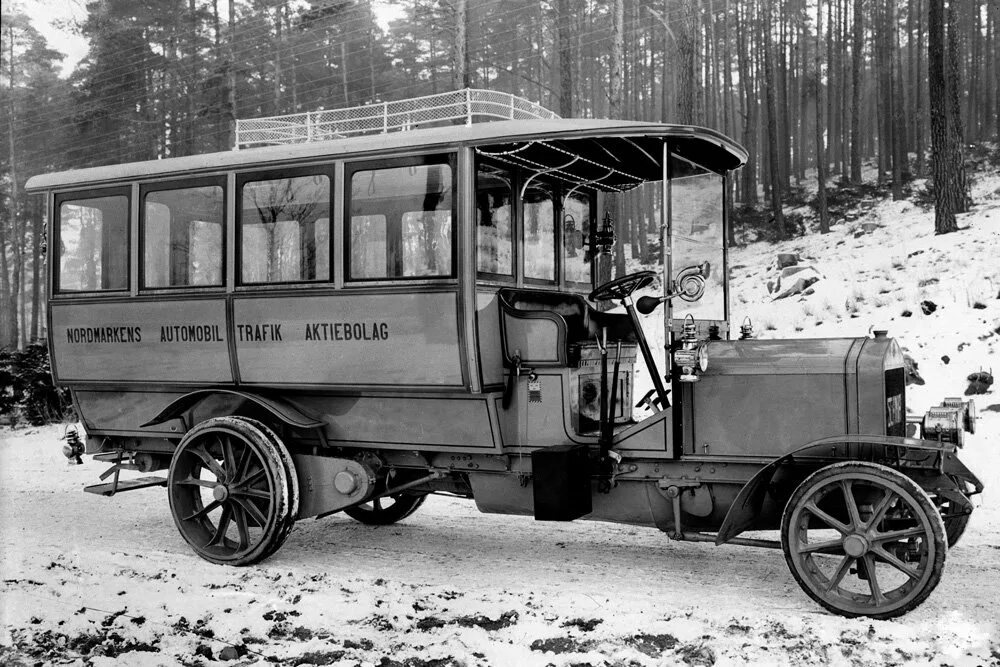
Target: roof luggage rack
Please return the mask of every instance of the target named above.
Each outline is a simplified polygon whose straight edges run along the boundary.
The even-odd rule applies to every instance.
[[[260,146],[306,143],[355,136],[379,134],[461,123],[468,125],[477,122],[496,120],[520,120],[559,119],[558,115],[536,103],[508,93],[479,89],[467,89],[389,102],[376,103],[355,107],[241,120],[237,120],[235,150]]]

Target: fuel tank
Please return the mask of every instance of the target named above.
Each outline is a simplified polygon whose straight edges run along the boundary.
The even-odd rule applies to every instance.
[[[881,335],[874,338],[715,341],[708,344],[708,367],[698,382],[682,386],[681,407],[684,449],[685,454],[780,456],[812,440],[844,434],[905,435],[905,372],[902,352],[895,340]]]

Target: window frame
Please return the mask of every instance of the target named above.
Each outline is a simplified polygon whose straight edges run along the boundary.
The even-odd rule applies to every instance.
[[[517,180],[518,190],[516,194],[517,242],[521,253],[519,270],[523,285],[543,287],[548,286],[558,287],[565,284],[563,272],[562,251],[562,235],[561,225],[563,208],[561,183],[554,179],[547,179],[544,173],[534,178],[528,183],[529,187],[536,184],[542,185],[550,191],[552,199],[553,231],[553,279],[532,277],[527,276],[525,261],[528,255],[525,248],[526,236],[524,201],[526,174],[530,178],[533,174],[523,169],[519,169],[519,175]]]
[[[568,188],[563,183],[560,188],[560,218],[559,222],[560,226],[561,243],[559,247],[562,272],[560,284],[569,289],[588,293],[594,289],[594,258],[592,257],[589,265],[590,273],[590,278],[587,282],[571,281],[566,276],[565,235],[564,221],[565,211],[565,202],[567,194],[573,187]],[[588,212],[589,218],[585,227],[580,230],[586,239],[590,237],[590,221],[595,220],[598,213],[597,194],[594,189],[584,186],[577,190],[575,194],[585,194],[588,202]],[[586,253],[591,252],[586,241],[580,251]]]
[[[131,242],[133,221],[132,210],[132,189],[130,185],[102,188],[93,188],[55,193],[53,200],[53,237],[56,261],[51,262],[52,296],[99,295],[105,294],[119,296],[131,292],[131,263],[132,251]],[[62,270],[61,207],[66,201],[101,198],[101,197],[124,196],[126,200],[125,284],[122,288],[85,290],[64,290],[61,284]],[[102,246],[104,241],[102,227]]]
[[[228,194],[227,179],[225,175],[140,183],[138,201],[138,243],[139,247],[138,260],[139,265],[138,276],[138,283],[140,292],[155,292],[185,290],[209,290],[222,291],[226,288],[227,266],[226,260],[228,236],[227,232],[228,222],[227,208]],[[146,197],[149,193],[211,186],[222,187],[222,204],[223,216],[221,221],[222,233],[220,246],[221,258],[220,266],[221,274],[219,283],[211,285],[183,285],[149,286],[145,284],[145,271]]]
[[[344,286],[360,286],[374,284],[427,282],[434,283],[458,280],[458,262],[458,166],[457,153],[452,151],[423,154],[405,157],[397,157],[350,161],[344,163],[344,176],[342,209],[343,213],[343,257],[342,255]],[[430,165],[448,165],[451,172],[451,262],[450,271],[447,275],[421,276],[398,276],[353,278],[351,274],[351,215],[353,180],[355,174],[362,171],[373,171],[412,166],[427,166]]]
[[[478,216],[472,220],[475,227],[474,241],[476,256],[475,272],[477,280],[492,283],[516,284],[520,270],[520,247],[518,231],[520,169],[512,165],[505,165],[501,162],[482,158],[477,156],[474,167],[474,182],[473,199],[478,194],[478,178],[480,167],[485,165],[504,172],[510,177],[511,237],[511,274],[482,271],[478,269],[479,233]]]
[[[336,184],[335,163],[322,164],[287,168],[275,168],[253,171],[235,171],[234,202],[234,246],[235,256],[234,287],[252,289],[264,289],[285,286],[304,286],[313,285],[330,287],[335,283],[334,244],[335,228],[334,213]],[[243,282],[243,231],[242,227],[243,217],[243,187],[250,182],[295,178],[303,176],[326,176],[329,182],[328,201],[328,255],[330,259],[329,275],[324,279],[263,282]]]

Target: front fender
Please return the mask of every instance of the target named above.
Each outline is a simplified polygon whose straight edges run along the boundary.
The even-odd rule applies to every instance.
[[[715,544],[720,545],[729,541],[741,533],[751,528],[762,507],[768,487],[776,471],[780,466],[791,463],[797,455],[802,455],[812,450],[838,445],[887,445],[913,450],[931,451],[945,454],[945,470],[949,464],[960,466],[964,474],[956,469],[956,474],[964,478],[970,477],[981,491],[982,486],[972,473],[960,463],[955,455],[956,448],[955,444],[895,436],[865,435],[841,435],[828,437],[809,442],[769,463],[760,470],[745,484],[730,507],[716,536]]]

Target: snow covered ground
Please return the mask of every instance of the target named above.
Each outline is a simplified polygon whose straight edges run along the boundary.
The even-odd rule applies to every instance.
[[[547,524],[524,518],[478,514],[472,502],[433,497],[415,515],[394,526],[372,528],[339,516],[299,523],[282,549],[260,566],[238,569],[210,565],[192,554],[173,526],[163,489],[148,489],[109,499],[80,492],[83,485],[94,483],[102,465],[67,466],[60,452],[61,426],[0,432],[0,664],[184,665],[641,665],[686,664],[1000,665],[1000,392],[975,397],[982,416],[961,457],[987,484],[963,541],[950,550],[942,582],[923,606],[896,621],[847,620],[825,613],[798,588],[778,551],[672,542],[657,530],[600,523]],[[914,413],[965,390],[967,374],[1000,366],[1000,176],[981,177],[975,187],[976,210],[959,218],[966,230],[940,238],[933,235],[933,214],[906,203],[881,203],[860,219],[834,227],[832,234],[735,250],[730,263],[741,266],[733,290],[734,324],[749,314],[760,337],[859,336],[882,324],[910,350],[927,384],[909,387],[908,406]],[[810,296],[771,301],[765,286],[776,253],[797,252],[824,275]],[[855,237],[867,221],[880,226]],[[925,300],[938,308],[924,315]]]

